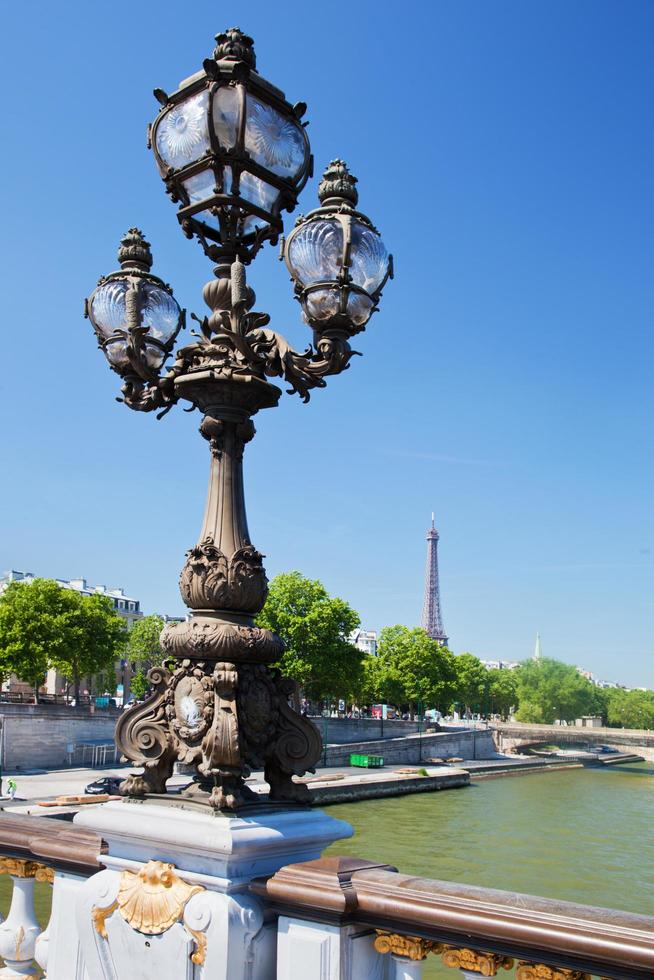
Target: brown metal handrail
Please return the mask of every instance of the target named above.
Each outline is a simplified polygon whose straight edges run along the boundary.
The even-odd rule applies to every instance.
[[[70,822],[59,819],[0,813],[0,856],[37,861],[53,869],[89,877],[103,867],[99,857],[108,849],[100,835],[92,831],[73,826]]]
[[[399,874],[392,868],[355,859],[334,857],[285,867],[268,879],[256,879],[250,889],[269,900],[276,912],[294,917],[331,922],[351,922],[391,936],[417,938],[436,944],[522,960],[619,980],[643,980],[654,977],[654,917],[634,914],[509,892]]]

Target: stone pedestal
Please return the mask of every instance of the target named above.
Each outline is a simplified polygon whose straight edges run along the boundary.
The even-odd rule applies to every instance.
[[[142,800],[122,800],[78,813],[75,824],[97,831],[108,844],[108,853],[101,856],[106,869],[88,879],[77,891],[74,911],[85,973],[78,972],[74,980],[132,980],[136,976],[158,980],[272,980],[276,975],[276,921],[265,914],[264,904],[249,893],[248,886],[253,877],[271,875],[284,865],[316,859],[331,842],[352,835],[351,826],[313,809],[260,805],[229,815],[193,801],[149,798]],[[49,980],[73,980],[70,974],[65,977],[49,971]]]

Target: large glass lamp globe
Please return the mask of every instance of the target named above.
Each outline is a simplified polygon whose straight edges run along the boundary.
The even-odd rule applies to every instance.
[[[178,91],[170,95],[156,91],[164,105],[151,129],[150,141],[162,176],[173,199],[180,204],[178,215],[184,231],[214,245],[212,255],[221,247],[225,255],[234,254],[248,261],[264,239],[274,240],[282,229],[281,211],[295,209],[298,194],[311,173],[311,155],[305,128],[300,121],[306,106],[287,103],[283,93],[257,74],[253,40],[235,28],[217,35],[213,58],[205,60],[203,70],[182,82]]]
[[[151,273],[152,257],[149,245],[138,228],[131,228],[122,240],[118,254],[121,269],[103,278],[86,302],[86,314],[91,321],[102,349],[112,368],[123,377],[135,374],[146,380],[154,380],[171,349],[184,321],[184,315],[168,286]]]
[[[321,334],[328,329],[341,329],[352,335],[363,329],[375,309],[385,283],[392,274],[392,261],[378,232],[366,216],[355,210],[358,199],[356,180],[342,160],[330,162],[323,176],[318,192],[321,207],[300,218],[285,245],[284,254],[306,321]]]

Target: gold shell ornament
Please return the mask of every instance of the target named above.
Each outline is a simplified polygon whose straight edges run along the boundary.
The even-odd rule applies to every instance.
[[[92,911],[96,929],[103,938],[107,937],[105,921],[117,908],[125,921],[135,930],[147,935],[156,935],[164,933],[182,917],[185,906],[192,896],[204,890],[202,886],[191,886],[178,877],[173,864],[150,860],[136,873],[126,870],[122,872],[117,899],[113,904],[105,908],[96,908]]]
[[[192,886],[181,880],[176,874],[174,865],[157,861],[150,861],[136,873],[124,871],[121,876],[121,881],[117,899],[118,908],[123,918],[133,929],[148,935],[157,935],[166,931],[181,918],[185,906],[191,897],[204,889],[200,886]]]

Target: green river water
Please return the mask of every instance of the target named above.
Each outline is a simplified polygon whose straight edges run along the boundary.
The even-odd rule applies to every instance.
[[[654,915],[654,762],[595,769],[572,769],[479,780],[468,788],[328,807],[329,813],[352,824],[356,836],[333,845],[328,853],[348,854],[395,865],[401,872],[522,892]],[[50,887],[36,884],[37,914],[45,926],[49,912]],[[458,977],[456,971],[444,969],[433,956],[425,962],[424,978]],[[0,913],[6,917],[11,885],[4,875],[0,879]]]
[[[479,780],[467,788],[329,807],[330,814],[350,822],[355,829],[354,838],[334,844],[329,853],[347,854],[392,864],[404,873],[521,892],[654,915],[654,762],[593,769],[572,769]],[[424,977],[457,977],[456,971],[441,967],[433,956],[425,962]]]

